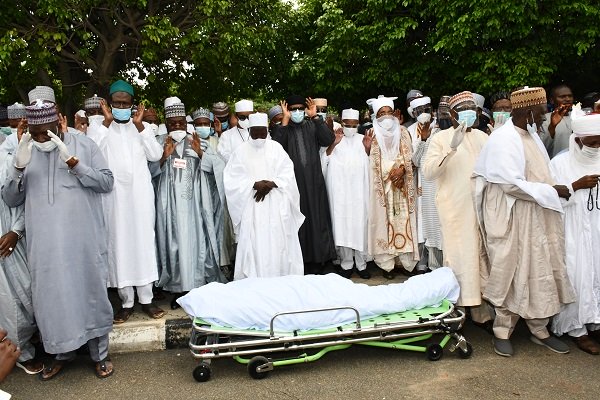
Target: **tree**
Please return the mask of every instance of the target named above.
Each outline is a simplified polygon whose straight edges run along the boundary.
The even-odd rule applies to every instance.
[[[286,22],[284,17],[291,7],[277,0],[251,0],[241,1],[207,0],[200,2],[188,0],[108,0],[101,4],[90,0],[46,0],[40,1],[6,0],[0,10],[0,17],[7,21],[0,30],[0,87],[4,98],[14,98],[17,94],[25,101],[27,91],[37,83],[54,86],[69,116],[84,97],[97,93],[105,96],[110,82],[118,76],[136,76],[149,82],[139,95],[158,105],[168,94],[177,94],[190,103],[209,102],[218,94],[219,98],[227,98],[235,94],[268,91],[282,65],[287,50],[275,46],[281,33],[280,25]]]

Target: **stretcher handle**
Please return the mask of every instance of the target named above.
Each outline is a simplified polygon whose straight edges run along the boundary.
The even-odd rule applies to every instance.
[[[360,315],[357,309],[353,307],[349,306],[340,306],[342,307],[337,307],[317,309],[304,310],[284,312],[278,313],[274,315],[270,322],[270,336],[273,337],[274,335],[274,320],[280,316],[295,314],[310,313],[331,311],[342,310],[351,310],[355,312],[356,318],[355,324],[356,326],[356,330],[361,330]]]

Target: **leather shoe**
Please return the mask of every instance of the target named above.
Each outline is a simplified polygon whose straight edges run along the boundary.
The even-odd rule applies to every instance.
[[[572,337],[573,342],[577,345],[578,348],[587,353],[593,355],[600,355],[600,348],[596,342],[591,339],[589,335],[584,335],[580,337]]]
[[[389,280],[391,280],[395,278],[395,274],[394,271],[383,271],[383,277]]]
[[[338,275],[339,275],[345,278],[350,279],[352,275],[353,271],[352,269],[346,270],[345,270],[340,267],[338,271],[337,270]]]
[[[369,279],[371,278],[371,274],[366,270],[368,269],[363,269],[365,270],[357,270],[357,272],[360,278],[365,279]]]
[[[133,313],[133,308],[124,308],[122,307],[115,315],[113,319],[113,323],[116,324],[120,324],[125,322],[130,318]]]

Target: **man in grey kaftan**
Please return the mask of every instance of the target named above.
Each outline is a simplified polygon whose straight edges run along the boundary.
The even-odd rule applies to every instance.
[[[66,133],[66,121],[62,120],[59,135],[55,105],[39,103],[26,108],[30,133],[24,134],[15,154],[14,161],[2,190],[2,197],[9,207],[25,206],[27,241],[27,256],[31,273],[33,306],[45,350],[49,353],[57,355],[54,363],[43,371],[42,380],[50,379],[60,371],[64,363],[75,357],[75,350],[87,343],[91,357],[96,363],[96,374],[104,378],[112,373],[112,365],[108,359],[108,335],[112,328],[112,309],[106,291],[108,279],[107,238],[100,194],[110,192],[113,185],[113,177],[97,145],[88,137]]]

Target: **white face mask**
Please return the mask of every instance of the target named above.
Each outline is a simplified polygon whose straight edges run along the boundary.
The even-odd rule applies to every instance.
[[[49,140],[47,141],[42,143],[42,142],[33,141],[34,146],[40,151],[45,152],[49,152],[53,151],[56,147],[56,145],[53,141]],[[54,133],[48,130],[47,133]]]
[[[387,131],[391,131],[394,127],[395,123],[395,118],[390,115],[386,115],[376,119],[377,124],[383,129]]]
[[[599,158],[600,154],[600,148],[590,147],[587,146],[583,144],[581,149],[584,156],[591,159],[595,159]]]
[[[343,131],[345,136],[348,137],[352,137],[357,133],[358,129],[359,128],[343,127]]]
[[[92,115],[88,117],[89,124],[90,126],[93,125],[101,124],[104,120],[104,116],[102,115]]]
[[[267,139],[252,139],[249,141],[252,146],[256,148],[261,148],[265,146],[266,142]]]
[[[186,131],[182,130],[177,130],[169,132],[169,136],[177,142],[179,142],[186,137],[187,133]]]
[[[248,129],[250,124],[249,118],[248,118],[244,120],[238,120],[238,126],[243,129]]]
[[[422,113],[417,116],[417,120],[420,124],[424,125],[431,121],[431,114],[427,113]]]

